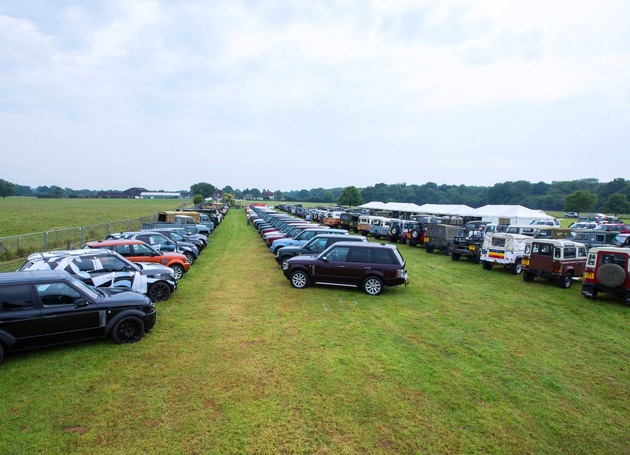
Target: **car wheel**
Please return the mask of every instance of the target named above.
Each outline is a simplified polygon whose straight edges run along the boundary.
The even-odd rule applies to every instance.
[[[281,259],[281,266],[283,270],[286,270],[288,267],[288,260],[289,260],[291,256],[283,256]]]
[[[461,254],[459,253],[455,253],[451,252],[451,257],[452,261],[459,261],[461,257]]]
[[[596,299],[598,294],[598,290],[594,289],[592,290],[592,294],[590,295],[582,294],[588,299]]]
[[[608,263],[610,264],[605,264],[599,267],[596,274],[598,281],[602,284],[608,287],[615,287],[619,286],[625,282],[626,278],[626,274],[623,268],[617,264]]]
[[[380,278],[376,277],[369,277],[364,280],[363,285],[363,289],[367,294],[372,295],[378,295],[382,292],[383,288],[383,283]]]
[[[184,270],[182,266],[177,264],[173,265],[171,267],[174,273],[175,279],[179,280],[180,279],[181,279],[184,274]]]
[[[567,289],[571,287],[572,283],[573,279],[572,281],[573,276],[571,272],[568,272],[562,276],[561,279],[560,283],[560,287]]]
[[[534,280],[534,276],[535,277],[533,273],[526,271],[524,272],[523,273],[523,281],[527,282],[531,282]]]
[[[147,295],[153,302],[164,301],[169,299],[171,293],[171,289],[169,285],[162,281],[153,283],[148,290]]]
[[[374,234],[374,238],[377,240],[381,238],[381,235],[377,234]]]
[[[426,253],[432,253],[434,251],[434,247],[432,246],[426,246],[426,250],[425,248]]]
[[[482,262],[482,266],[484,270],[491,270],[493,266],[493,264],[487,261],[480,261]]]
[[[512,274],[517,275],[521,273],[522,269],[521,265],[521,261],[520,259],[516,261],[512,268]]]
[[[309,280],[308,275],[304,272],[300,270],[293,272],[290,277],[290,281],[293,287],[298,289],[302,289],[307,287]]]
[[[138,341],[143,337],[145,330],[144,324],[142,320],[136,316],[127,316],[118,321],[113,328],[111,335],[115,343],[120,344],[133,343]]]
[[[187,252],[183,254],[185,254],[186,260],[188,263],[192,265],[194,263],[195,259],[194,254],[190,252]]]

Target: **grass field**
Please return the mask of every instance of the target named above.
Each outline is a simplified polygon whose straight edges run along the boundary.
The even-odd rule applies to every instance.
[[[613,299],[587,300],[580,295],[579,284],[565,291],[541,279],[525,284],[520,277],[498,269],[487,271],[464,260],[454,263],[446,256],[399,244],[408,265],[410,286],[386,289],[380,297],[370,297],[357,290],[322,287],[294,290],[290,285],[252,227],[246,226],[244,211],[233,209],[211,238],[210,243],[168,302],[159,303],[157,327],[136,345],[119,346],[105,340],[10,355],[0,369],[2,383],[0,453],[407,453],[508,453],[581,454],[629,452],[630,378],[630,308]]]

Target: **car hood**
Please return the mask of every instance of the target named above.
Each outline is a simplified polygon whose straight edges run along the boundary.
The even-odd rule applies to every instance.
[[[122,307],[131,305],[132,306],[136,306],[143,303],[150,305],[151,301],[148,297],[138,292],[124,288],[95,288],[101,296],[98,302],[99,305]]]
[[[165,265],[157,263],[145,262],[138,262],[137,265],[141,266],[141,274],[146,275],[165,274],[172,275],[172,269]]]
[[[311,254],[303,254],[301,255],[292,257],[287,261],[292,265],[298,265],[296,264],[305,265],[309,265],[314,264],[316,263],[318,259],[318,255],[314,254],[310,255]]]

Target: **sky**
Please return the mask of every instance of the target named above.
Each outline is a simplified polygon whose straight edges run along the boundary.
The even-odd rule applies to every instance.
[[[27,186],[54,185],[76,189],[118,189],[181,190],[201,181],[220,187],[292,190],[354,186],[362,188],[380,183],[492,185],[507,181],[549,182],[593,177],[605,182],[630,176],[630,0],[429,0],[220,1],[98,0],[1,0],[0,5],[0,103],[1,179]]]

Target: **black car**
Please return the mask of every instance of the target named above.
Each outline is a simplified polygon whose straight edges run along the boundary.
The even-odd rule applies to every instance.
[[[339,285],[361,287],[367,294],[374,295],[380,294],[385,286],[393,286],[407,283],[407,272],[405,268],[406,263],[395,245],[391,245],[357,242],[337,242],[317,256],[301,255],[288,259],[287,266],[283,271],[293,287],[301,289],[312,283]]]
[[[156,321],[156,308],[148,297],[137,292],[118,288],[96,288],[86,285],[63,270],[39,271],[0,273],[0,363],[6,351],[16,351],[76,341],[110,336],[117,344],[137,342],[152,329]]]

